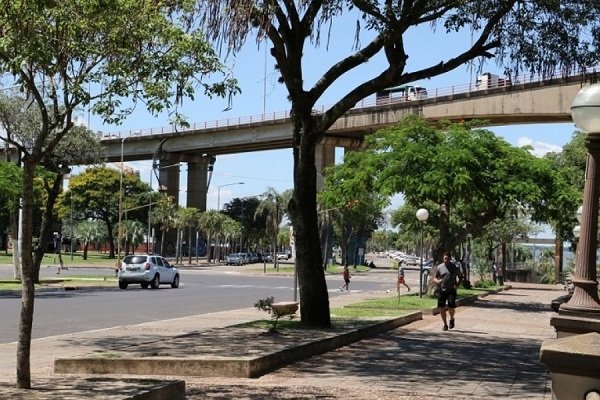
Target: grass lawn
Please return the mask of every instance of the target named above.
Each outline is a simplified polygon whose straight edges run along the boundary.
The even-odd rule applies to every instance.
[[[83,260],[83,252],[78,252],[73,254],[73,259],[71,259],[70,253],[63,253],[62,256],[63,263],[65,267],[74,266],[92,266],[112,268],[116,263],[116,258],[111,259],[108,257],[108,253],[88,252],[87,260]],[[50,265],[59,266],[59,258],[57,254],[50,253],[46,253],[41,263],[41,266],[46,266]],[[12,252],[2,252],[0,255],[0,265],[13,265]]]
[[[426,295],[419,297],[417,293],[399,296],[392,294],[386,297],[368,300],[351,304],[341,309],[331,309],[332,314],[345,317],[355,315],[358,317],[362,315],[368,316],[387,315],[394,315],[403,311],[410,311],[427,309],[431,309],[437,307],[437,298]],[[494,287],[483,289],[459,289],[457,299],[481,295],[495,290],[499,287]]]
[[[337,326],[348,325],[350,320],[352,325],[360,324],[361,321],[367,323],[371,320],[385,318],[396,318],[420,310],[430,310],[436,307],[437,303],[437,299],[426,295],[419,297],[417,293],[407,295],[399,296],[392,294],[386,297],[367,300],[351,304],[344,307],[330,309],[333,327]],[[277,324],[277,330],[296,329],[305,329],[297,318],[291,319],[287,317],[281,317]],[[482,289],[458,289],[458,295],[459,299],[495,291],[498,287]],[[267,319],[248,322],[237,326],[261,328],[267,330],[272,326],[273,321]]]
[[[279,271],[275,268],[272,263],[266,263],[266,272],[269,273],[294,274],[294,266],[291,264],[279,264]],[[341,275],[343,270],[343,265],[335,265],[333,266],[329,266],[325,271],[325,275]],[[361,272],[365,272],[369,271],[369,268],[365,266],[357,266],[357,268],[349,267],[350,273]],[[265,272],[264,264],[260,263],[255,265],[255,267],[251,269],[251,271],[258,272]]]
[[[39,283],[35,285],[36,289],[51,287],[70,287],[75,286],[79,287],[86,286],[104,286],[109,287],[116,286],[117,280],[114,274],[102,275],[104,276],[96,275],[71,275],[67,277],[61,277],[41,279]],[[21,290],[21,282],[13,279],[7,279],[5,280],[0,280],[0,290]]]

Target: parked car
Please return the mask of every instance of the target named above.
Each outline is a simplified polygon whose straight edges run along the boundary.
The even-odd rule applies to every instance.
[[[284,252],[278,252],[276,255],[277,260],[288,260],[288,254]]]
[[[423,264],[423,268],[426,269],[431,269],[431,268],[433,265],[433,259],[427,259],[429,260],[424,260]]]
[[[235,265],[239,266],[244,265],[244,261],[243,256],[239,253],[232,253],[227,256],[226,255],[225,264],[228,265]]]
[[[156,255],[147,254],[145,255],[126,255],[122,261],[118,274],[119,288],[126,290],[129,284],[139,283],[142,288],[152,287],[153,289],[157,289],[161,283],[166,284],[170,284],[172,288],[179,288],[180,278],[178,270],[174,267],[163,257]]]
[[[250,257],[250,263],[258,263],[260,261],[260,257],[259,257],[258,253],[252,252],[253,253],[249,253]]]
[[[250,258],[249,253],[243,252],[239,253],[237,254],[239,254],[242,261],[242,265],[245,265],[250,263]]]

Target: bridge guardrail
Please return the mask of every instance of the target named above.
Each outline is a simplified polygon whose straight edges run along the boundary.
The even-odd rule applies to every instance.
[[[234,127],[254,123],[260,123],[269,121],[280,122],[290,117],[290,111],[279,111],[275,112],[200,122],[190,123],[190,127],[178,128],[171,126],[165,126],[154,128],[113,132],[99,132],[100,138],[109,140],[133,136],[149,136],[173,133],[180,131],[215,129],[225,127]],[[479,92],[486,89],[507,87],[516,85],[549,81],[559,78],[559,76],[555,76],[545,77],[541,75],[532,75],[528,77],[519,77],[513,80],[509,79],[504,79],[494,87],[479,88],[472,82],[449,86],[440,88],[428,89],[427,99],[442,97],[459,94],[474,92]],[[382,105],[381,100],[374,97],[369,97],[361,101],[354,106],[352,110],[362,109]],[[417,102],[421,100],[410,100],[400,95],[391,95],[384,104],[395,104],[403,102]],[[315,112],[325,112],[331,105],[324,105],[315,107]],[[586,72],[577,72],[563,77],[571,77],[580,75],[585,76]],[[593,75],[597,74],[593,69]]]

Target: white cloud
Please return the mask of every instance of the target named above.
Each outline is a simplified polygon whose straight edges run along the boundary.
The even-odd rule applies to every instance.
[[[519,137],[517,141],[517,146],[521,147],[526,146],[531,146],[533,149],[529,151],[537,157],[541,157],[550,152],[560,152],[563,148],[560,146],[551,144],[540,141],[536,141],[531,139],[527,137]]]

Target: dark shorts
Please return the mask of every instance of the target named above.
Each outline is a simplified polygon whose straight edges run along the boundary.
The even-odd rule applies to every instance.
[[[444,291],[439,289],[438,294],[437,308],[443,308],[447,306],[449,308],[456,308],[456,297],[457,293],[456,290],[448,290]]]

